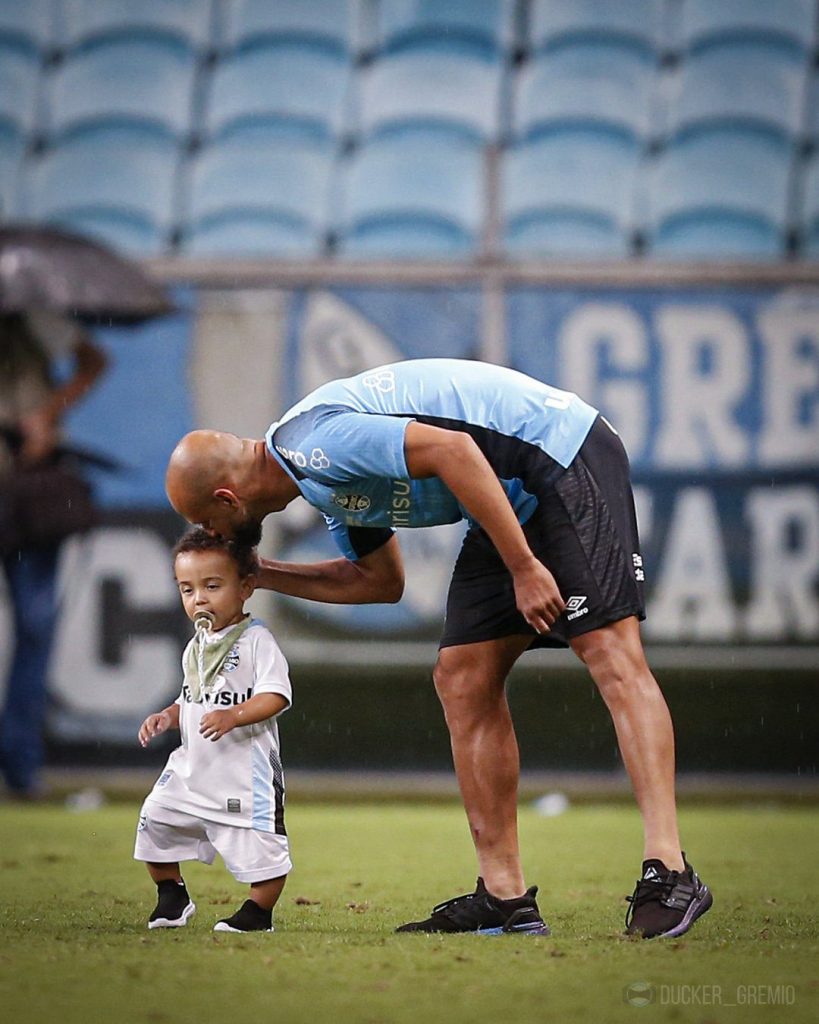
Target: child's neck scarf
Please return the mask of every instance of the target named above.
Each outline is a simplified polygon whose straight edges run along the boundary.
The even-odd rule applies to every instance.
[[[217,639],[211,639],[211,624],[205,616],[196,621],[196,634],[187,649],[184,670],[184,680],[190,692],[193,702],[199,703],[214,691],[214,684],[230,651],[251,624],[251,616],[248,614],[231,629]]]

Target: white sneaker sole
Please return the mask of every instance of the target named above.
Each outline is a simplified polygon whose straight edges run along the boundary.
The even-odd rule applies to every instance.
[[[148,928],[151,930],[161,928],[171,928],[184,927],[196,911],[196,906],[191,900],[183,911],[181,916],[176,919],[161,918],[148,922]]]
[[[225,921],[219,921],[213,926],[213,931],[218,932],[225,932],[245,934],[251,934],[252,932],[233,927]],[[254,931],[260,931],[269,933],[275,931],[274,926],[267,929],[254,929]]]

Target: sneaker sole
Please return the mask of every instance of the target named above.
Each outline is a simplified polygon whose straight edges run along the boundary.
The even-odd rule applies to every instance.
[[[262,932],[269,933],[274,931],[273,927],[266,929],[256,929],[248,930],[236,928],[223,921],[220,921],[215,924],[212,931],[219,932],[225,932],[245,934],[250,934],[253,932]]]
[[[518,934],[529,936],[539,936],[546,937],[552,935],[549,926],[544,923],[534,925],[527,925],[513,926],[510,928],[499,927],[491,928],[480,928],[474,933],[485,936],[494,936]]]
[[[169,928],[184,927],[195,912],[197,907],[191,900],[184,910],[180,918],[174,919],[161,918],[148,922],[148,929],[152,930],[160,928]]]
[[[700,897],[692,901],[681,921],[673,928],[655,937],[664,938],[677,937],[687,932],[697,919],[706,913],[711,907],[713,903],[713,898],[707,886],[703,886]]]

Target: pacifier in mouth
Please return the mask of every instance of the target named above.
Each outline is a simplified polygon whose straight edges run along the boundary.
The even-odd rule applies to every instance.
[[[194,620],[194,627],[197,632],[203,630],[208,632],[211,631],[215,622],[215,616],[211,612],[203,610],[196,613]]]

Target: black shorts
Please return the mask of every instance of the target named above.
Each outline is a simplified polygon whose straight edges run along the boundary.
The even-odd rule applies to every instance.
[[[569,639],[632,615],[644,620],[643,571],[627,455],[618,435],[601,416],[597,418],[575,459],[540,500],[536,511],[522,528],[532,551],[554,576],[567,607],[548,634],[538,635],[517,610],[512,579],[484,529],[474,527],[468,532],[455,565],[447,599],[446,619],[440,647],[485,641],[513,635],[533,635],[532,647],[566,647]]]

